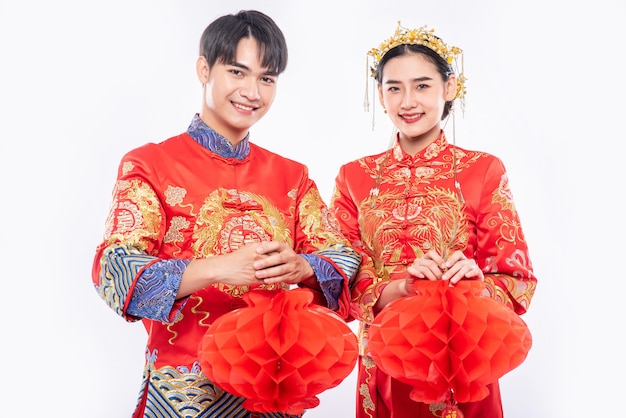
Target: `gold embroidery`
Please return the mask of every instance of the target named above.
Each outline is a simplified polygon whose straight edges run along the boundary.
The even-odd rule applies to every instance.
[[[251,286],[240,286],[230,285],[219,283],[212,286],[216,288],[232,297],[242,297],[243,295],[251,290]],[[271,291],[280,289],[287,290],[291,287],[287,284],[283,283],[276,283],[274,284],[263,284],[255,287],[255,290],[267,290]]]
[[[499,236],[495,243],[500,250],[505,249],[506,243],[516,244],[519,239],[520,243],[525,241],[522,235],[522,231],[520,223],[518,220],[512,219],[500,212],[496,215],[488,220],[488,224],[490,228],[498,228],[499,232]]]
[[[162,395],[162,399],[167,401],[168,405],[180,412],[181,416],[187,416],[190,411],[204,411],[220,397],[224,394],[224,391],[207,380],[199,370],[194,369],[190,372],[180,373],[181,368],[176,368],[167,366],[160,369],[151,371],[150,380],[154,388]]]
[[[124,176],[134,169],[134,165],[133,163],[129,161],[125,161],[122,165],[122,175]]]
[[[153,190],[146,184],[138,180],[118,182],[117,189],[106,224],[105,237],[110,245],[116,242],[123,242],[127,245],[146,251],[149,241],[158,238],[158,231],[161,221],[161,212],[157,197]]]
[[[392,191],[380,193],[378,200],[378,210],[370,211],[368,207],[369,203],[367,199],[361,203],[359,223],[363,245],[380,257],[373,257],[378,272],[384,266],[392,276],[395,270],[407,268],[405,264],[401,264],[405,246],[401,241],[405,235],[413,236],[414,240],[421,243],[422,247],[412,246],[414,254],[409,258],[421,257],[430,249],[435,249],[442,255],[465,247],[469,236],[465,214],[458,202],[456,192],[436,187],[426,187],[423,192],[407,199],[405,194]]]
[[[190,303],[192,299],[197,299],[197,303],[193,306],[192,306],[191,310],[194,314],[203,315],[203,317],[198,319],[197,323],[201,326],[208,327],[211,325],[209,322],[205,322],[210,316],[210,312],[206,311],[202,311],[197,309],[202,304],[203,300],[203,298],[194,295],[190,297]]]
[[[446,404],[444,403],[431,403],[433,404],[429,404],[429,410],[432,414],[433,416],[437,417],[441,417],[442,412],[446,406]]]
[[[301,223],[303,231],[314,247],[323,247],[329,242],[349,246],[349,242],[339,233],[339,228],[336,220],[324,203],[317,189],[310,189],[302,198],[299,208],[299,219]]]
[[[222,254],[226,254],[236,250],[246,243],[259,242],[271,239],[292,244],[291,232],[286,224],[281,212],[264,197],[250,193],[240,193],[234,190],[219,189],[214,191],[206,198],[198,216],[196,227],[193,236],[196,240],[193,246],[196,257],[205,257]]]
[[[513,199],[512,192],[509,185],[508,178],[505,172],[502,176],[498,187],[493,193],[492,198],[492,202],[500,204],[503,210],[510,210],[514,216],[516,212],[516,210]]]
[[[177,311],[174,320],[166,326],[167,330],[173,335],[168,339],[168,344],[173,345],[174,341],[178,335],[178,331],[174,329],[177,323],[183,320],[184,316],[181,311]]]
[[[363,397],[361,405],[364,411],[369,417],[373,417],[376,410],[374,401],[373,400],[369,388],[371,384],[372,375],[370,369],[375,368],[375,364],[371,358],[364,356],[360,358],[363,365],[363,369],[366,374],[365,383],[362,383],[359,387],[359,394]],[[371,413],[368,411],[372,411]]]
[[[172,335],[168,340],[168,344],[173,345],[174,345],[174,341],[178,335],[178,332],[174,329],[174,325],[176,324],[168,324],[166,328]]]
[[[291,230],[286,223],[283,214],[266,198],[256,194],[234,190],[219,189],[212,192],[205,200],[199,212],[193,237],[195,241],[193,245],[195,257],[200,258],[230,253],[250,243],[274,240],[284,242],[289,245],[293,244]],[[222,284],[217,284],[213,286],[233,297],[240,297],[250,290],[250,286],[237,286]],[[282,289],[288,289],[289,285],[279,284],[262,285],[258,288],[271,290]]]
[[[504,304],[512,309],[519,314],[523,314],[528,309],[531,300],[536,288],[536,282],[531,272],[527,280],[520,280],[516,278],[506,274],[498,274],[493,258],[488,258],[485,265],[490,266],[486,272],[485,278],[486,290],[488,296]],[[511,256],[506,258],[506,263],[522,274],[523,271],[532,272],[532,268],[525,252],[517,249]],[[495,285],[496,281],[499,285]]]
[[[184,236],[181,230],[189,227],[190,223],[185,217],[180,216],[176,216],[171,218],[170,223],[170,227],[166,233],[163,239],[164,243],[184,242]]]
[[[166,203],[172,206],[181,204],[185,197],[187,192],[186,189],[180,187],[168,186],[164,193]]]

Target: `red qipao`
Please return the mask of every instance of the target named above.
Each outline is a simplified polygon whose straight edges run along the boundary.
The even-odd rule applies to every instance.
[[[320,403],[316,395],[339,384],[353,369],[358,356],[357,339],[348,326],[332,311],[319,305],[312,305],[312,292],[302,289],[296,289],[271,297],[264,293],[250,292],[243,296],[249,306],[232,311],[216,320],[203,337],[199,352],[202,370],[210,380],[229,392],[245,398],[243,406],[250,411],[263,412],[282,412],[298,415]]]
[[[360,321],[358,334],[360,349],[357,395],[357,418],[411,418],[441,416],[441,403],[415,402],[410,395],[415,389],[413,376],[410,384],[395,378],[378,366],[372,357],[369,334],[377,315],[375,308],[383,290],[393,281],[406,279],[409,265],[432,250],[444,257],[457,251],[474,260],[484,275],[484,287],[480,293],[521,316],[527,311],[534,293],[537,280],[534,273],[520,219],[514,203],[505,168],[501,160],[488,153],[463,149],[448,143],[442,130],[439,138],[415,155],[404,153],[397,139],[393,147],[379,154],[366,156],[344,164],[339,170],[330,204],[344,234],[363,258],[352,293],[352,315]],[[466,418],[501,418],[503,414],[498,382],[488,384],[489,395],[484,399],[459,405]],[[447,320],[446,316],[430,318],[441,313],[433,307],[414,321]],[[422,296],[429,290],[427,281],[421,280],[415,286]],[[433,364],[447,354],[442,350],[426,363]],[[431,338],[431,331],[424,326],[424,338]],[[413,317],[397,313],[403,321]],[[398,338],[405,339],[407,335],[398,334]],[[399,321],[395,330],[401,329]],[[389,318],[378,319],[387,322]]]
[[[462,281],[452,287],[446,281],[431,281],[421,284],[419,294],[395,300],[382,310],[371,325],[369,345],[372,357],[378,366],[391,376],[414,387],[409,396],[415,401],[432,403],[476,402],[485,398],[489,393],[487,386],[518,366],[524,361],[532,343],[531,335],[524,321],[510,309],[492,299],[480,295],[485,285],[477,281]]]

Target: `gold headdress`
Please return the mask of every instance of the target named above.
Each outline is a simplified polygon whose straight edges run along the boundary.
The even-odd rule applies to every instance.
[[[466,94],[463,61],[463,53],[461,49],[455,46],[449,46],[440,38],[434,34],[434,29],[429,29],[425,26],[415,29],[408,29],[401,26],[401,22],[398,20],[398,26],[393,36],[381,43],[378,48],[373,48],[367,53],[366,60],[366,67],[367,75],[375,79],[377,75],[378,65],[383,56],[390,50],[397,46],[405,44],[416,45],[422,45],[430,49],[436,53],[450,64],[457,77],[457,90],[455,99],[459,99],[462,108],[464,108],[464,99]],[[369,102],[366,86],[366,95],[364,103],[365,110],[369,112]],[[374,62],[370,68],[369,60],[371,56]]]

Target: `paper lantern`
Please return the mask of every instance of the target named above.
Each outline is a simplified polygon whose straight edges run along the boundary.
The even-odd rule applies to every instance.
[[[342,319],[329,309],[312,303],[313,295],[308,289],[294,289],[278,293],[253,291],[245,294],[244,299],[249,306],[234,310],[216,319],[203,337],[199,349],[201,367],[206,376],[214,383],[229,392],[246,399],[243,405],[248,410],[258,412],[280,412],[297,415],[320,404],[318,394],[341,383],[352,372],[358,357],[358,344],[356,336]]]
[[[510,309],[495,300],[481,295],[485,283],[472,280],[464,280],[451,287],[447,281],[436,281],[420,282],[419,294],[395,300],[380,311],[370,327],[369,346],[373,360],[384,372],[397,379],[413,386],[410,396],[415,401],[427,403],[451,402],[451,393],[455,402],[473,402],[484,398],[490,393],[486,386],[521,364],[525,359],[532,345],[532,338],[526,323]]]

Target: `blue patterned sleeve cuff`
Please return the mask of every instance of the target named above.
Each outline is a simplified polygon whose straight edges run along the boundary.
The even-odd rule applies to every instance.
[[[326,299],[328,308],[335,311],[339,306],[338,301],[343,288],[343,277],[341,273],[337,271],[333,264],[326,260],[313,254],[298,254],[302,257],[311,265],[316,276],[321,289]]]
[[[176,295],[182,279],[182,274],[191,260],[173,259],[159,261],[147,267],[137,279],[131,300],[127,308],[127,313],[138,317],[150,319],[167,323],[174,317],[171,311],[176,300]]]

